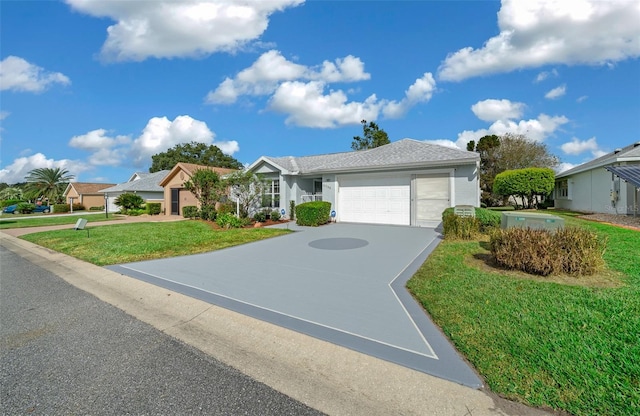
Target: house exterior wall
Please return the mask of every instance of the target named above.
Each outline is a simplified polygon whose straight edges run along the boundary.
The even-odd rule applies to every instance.
[[[75,189],[76,188],[71,187],[68,192],[66,198],[66,202],[67,204],[71,204],[72,202],[72,198],[75,203],[79,203],[80,196]]]
[[[171,189],[180,189],[179,194],[179,215],[182,215],[182,208],[186,206],[200,206],[199,202],[192,193],[184,189],[184,182],[189,180],[189,176],[184,172],[180,172],[172,177],[166,184],[164,187],[163,198],[163,208],[168,216],[171,214]]]
[[[590,170],[565,177],[559,178],[556,182],[555,208],[557,208],[581,212],[620,214],[629,214],[633,212],[633,193],[630,193],[625,182],[617,178],[614,179],[612,174],[602,167],[598,167]],[[568,195],[564,196],[558,195],[557,189],[559,183],[563,180],[567,180],[569,189]],[[611,199],[611,193],[614,189],[614,186],[619,186],[618,199],[613,203]],[[618,185],[613,184],[619,181]]]
[[[83,194],[80,198],[80,202],[86,209],[90,209],[92,207],[100,207],[105,205],[104,197],[103,194],[96,195],[92,194],[91,195]]]

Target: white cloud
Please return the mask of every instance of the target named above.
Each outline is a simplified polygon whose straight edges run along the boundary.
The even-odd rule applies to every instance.
[[[187,115],[177,116],[172,122],[166,117],[155,117],[149,120],[139,137],[134,140],[131,149],[131,156],[135,165],[140,166],[150,162],[152,155],[165,151],[178,144],[193,142],[200,142],[208,145],[213,144],[220,148],[225,153],[231,155],[239,150],[239,144],[235,141],[218,142],[214,143],[215,133],[210,130],[205,122],[194,119]]]
[[[599,145],[598,145],[595,137],[582,141],[575,137],[569,142],[565,143],[561,145],[561,149],[565,154],[574,155],[578,155],[587,151],[595,152],[599,151]]]
[[[460,147],[457,143],[450,140],[444,139],[437,139],[433,140],[424,140],[424,142],[438,145],[451,148],[457,149],[461,149],[466,150],[466,144],[462,147]]]
[[[571,163],[565,162],[563,162],[559,164],[555,170],[557,175],[558,174],[564,172],[577,166],[577,165]]]
[[[425,73],[422,77],[416,80],[405,92],[405,96],[400,102],[378,99],[374,93],[361,102],[357,101],[349,101],[345,92],[341,90],[330,90],[328,94],[325,93],[326,85],[325,81],[287,81],[280,84],[270,99],[268,105],[268,109],[288,115],[284,123],[306,127],[319,128],[334,128],[339,126],[360,124],[362,119],[372,121],[377,120],[381,112],[388,118],[400,117],[412,107],[419,103],[430,99],[435,88],[435,82],[431,73]]]
[[[219,51],[234,51],[259,38],[267,28],[271,14],[301,4],[304,0],[280,0],[258,1],[235,0],[219,1],[214,0],[152,1],[115,1],[65,0],[75,10],[97,17],[109,17],[117,22],[107,28],[107,38],[102,48],[101,54],[104,59],[111,61],[141,61],[151,57],[160,58],[204,56]]]
[[[20,157],[14,160],[13,163],[0,170],[0,181],[9,184],[24,182],[25,178],[29,171],[39,168],[62,168],[68,170],[70,174],[76,177],[85,171],[89,170],[90,166],[85,163],[78,161],[66,159],[59,160],[49,159],[42,153],[36,153],[35,155]]]
[[[577,104],[578,103],[581,103],[587,100],[588,98],[588,96],[587,95],[583,95],[576,99]]]
[[[482,137],[486,135],[496,135],[501,136],[509,133],[517,135],[523,135],[533,141],[539,142],[544,140],[553,133],[561,126],[569,121],[565,116],[549,116],[541,113],[536,119],[522,120],[518,121],[510,120],[497,120],[486,129],[481,129],[473,131],[466,130],[459,134],[456,143],[460,149],[466,149],[466,144],[471,140],[477,141]]]
[[[499,100],[495,99],[488,99],[486,100],[480,101],[473,105],[472,105],[471,109],[476,116],[481,120],[490,122],[507,119],[507,120],[521,117],[525,107],[525,103],[515,102],[504,99]]]
[[[325,84],[320,81],[311,81],[307,83],[296,81],[288,81],[281,84],[270,99],[268,109],[287,114],[286,124],[292,124],[305,127],[326,128],[332,128],[344,125],[359,124],[361,120],[376,120],[383,103],[379,102],[375,94],[370,96],[363,102],[349,102],[345,93],[341,90],[331,91],[326,96],[324,92]]]
[[[210,91],[205,99],[206,103],[219,104],[230,104],[235,102],[240,95],[270,95],[278,88],[279,84],[285,81],[303,81],[316,80],[326,82],[350,82],[370,79],[370,75],[364,71],[364,63],[358,58],[351,55],[336,59],[335,62],[325,61],[318,67],[310,67],[294,63],[288,60],[277,50],[271,50],[264,53],[249,67],[239,72],[235,78],[226,78],[214,91]]]
[[[489,40],[479,49],[467,47],[448,55],[441,65],[438,74],[442,80],[459,81],[472,77],[505,72],[523,68],[533,68],[551,64],[606,64],[640,56],[640,3],[636,0],[603,1],[599,0],[577,0],[569,2],[552,0],[503,0],[498,16],[499,34]]]
[[[405,92],[405,97],[400,102],[392,101],[385,104],[383,108],[383,114],[389,118],[398,118],[404,115],[412,107],[421,102],[425,102],[430,100],[435,89],[436,83],[431,73],[425,73],[422,77],[416,80]]]
[[[4,120],[6,118],[10,115],[10,112],[4,111],[0,111],[0,120]]]
[[[539,73],[535,79],[534,82],[538,83],[543,81],[552,76],[557,77],[558,76],[558,72],[555,68],[550,71],[544,71]]]
[[[104,129],[98,129],[89,132],[83,135],[75,136],[69,141],[69,145],[72,147],[81,149],[94,151],[106,148],[111,148],[117,145],[130,143],[130,136],[120,136],[110,137],[106,135],[107,131]]]
[[[14,56],[9,56],[0,62],[0,90],[10,90],[14,91],[39,93],[44,91],[52,84],[58,83],[64,85],[70,84],[69,78],[63,74],[58,72],[49,72],[38,66],[30,63],[22,58]]]
[[[561,97],[565,95],[566,91],[566,85],[562,85],[557,87],[549,91],[545,94],[545,98],[550,99],[556,99]]]

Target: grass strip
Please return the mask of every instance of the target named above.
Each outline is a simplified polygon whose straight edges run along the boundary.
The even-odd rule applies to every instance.
[[[640,415],[640,255],[640,232],[572,218],[572,223],[596,230],[609,239],[605,259],[609,269],[621,276],[621,283],[615,287],[589,287],[563,284],[478,267],[478,258],[486,258],[488,252],[482,242],[443,241],[407,285],[409,289],[456,346],[473,364],[493,391],[504,396],[530,405],[563,410],[576,415]]]
[[[90,228],[89,237],[85,231],[64,230],[50,231],[25,235],[20,238],[51,249],[100,266],[193,254],[211,251],[264,239],[288,233],[288,230],[267,228],[215,230],[208,223],[197,221],[180,221],[176,222],[142,223],[120,224]]]

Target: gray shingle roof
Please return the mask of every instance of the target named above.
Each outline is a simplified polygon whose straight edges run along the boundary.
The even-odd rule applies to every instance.
[[[636,142],[617,151],[614,151],[595,159],[558,174],[555,178],[560,178],[592,169],[619,162],[632,160],[633,161],[640,161],[640,142]]]
[[[291,172],[297,172],[302,174],[341,171],[390,168],[420,165],[437,165],[463,163],[473,163],[479,160],[479,154],[475,152],[470,152],[410,139],[404,139],[382,146],[367,150],[299,157],[266,157],[264,158]]]
[[[168,170],[163,170],[157,172],[141,175],[142,177],[136,180],[119,184],[109,188],[103,189],[100,192],[152,192],[163,192],[163,188],[159,184],[162,180],[170,171]]]

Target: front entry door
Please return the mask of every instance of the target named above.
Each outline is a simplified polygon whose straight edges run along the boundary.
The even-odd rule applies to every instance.
[[[180,211],[179,200],[180,189],[178,188],[172,188],[171,191],[171,215],[180,215]]]

